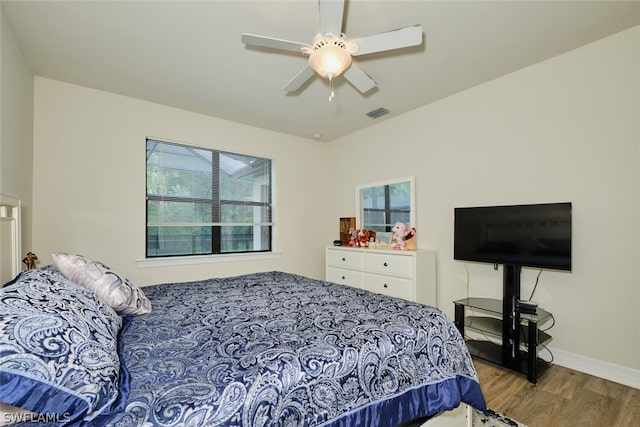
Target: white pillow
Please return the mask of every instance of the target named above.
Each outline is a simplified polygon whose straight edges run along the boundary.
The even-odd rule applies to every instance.
[[[151,309],[151,304],[140,288],[135,287],[129,280],[119,275],[103,264],[80,255],[74,255],[63,253],[53,253],[53,261],[57,269],[68,279],[94,292],[98,297],[109,305],[117,312],[122,315],[137,315],[149,313]]]

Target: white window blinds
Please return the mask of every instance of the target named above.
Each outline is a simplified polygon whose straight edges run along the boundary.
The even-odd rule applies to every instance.
[[[272,163],[270,159],[156,140],[147,138],[146,157],[147,187],[146,192],[147,218],[146,257],[158,257],[272,251]]]

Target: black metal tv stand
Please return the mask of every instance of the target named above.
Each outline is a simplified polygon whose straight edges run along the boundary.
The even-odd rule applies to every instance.
[[[484,339],[467,339],[467,346],[471,355],[526,375],[528,380],[532,383],[536,383],[538,378],[543,375],[550,363],[538,357],[538,348],[551,339],[550,335],[538,329],[538,325],[552,319],[552,314],[540,308],[536,310],[535,314],[522,312],[516,303],[520,300],[520,283],[521,267],[517,265],[505,265],[503,272],[503,299],[481,298],[467,298],[455,301],[455,325],[463,336],[466,328],[482,335]],[[501,341],[500,345],[493,341]],[[471,312],[466,314],[467,309]]]

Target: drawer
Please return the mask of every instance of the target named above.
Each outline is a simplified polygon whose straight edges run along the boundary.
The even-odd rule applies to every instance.
[[[345,250],[339,250],[327,249],[327,259],[326,261],[328,266],[358,270],[363,270],[364,262],[364,254],[361,252]]]
[[[326,279],[327,281],[357,288],[364,288],[364,275],[361,271],[357,271],[351,270],[332,267],[327,267],[327,275]]]
[[[370,274],[368,272],[365,276],[365,284],[364,288],[369,291],[403,299],[413,301],[414,299],[414,292],[411,280],[395,277]]]
[[[366,272],[373,272],[410,278],[413,278],[413,263],[414,257],[410,255],[388,254],[380,253],[369,253],[365,255],[365,261],[364,263]]]

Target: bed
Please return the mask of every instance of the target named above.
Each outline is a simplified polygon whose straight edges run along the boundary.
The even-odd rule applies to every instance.
[[[103,264],[76,255],[60,254],[72,258],[69,262],[26,271],[2,289],[0,300],[0,401],[21,413],[3,413],[4,421],[27,423],[36,420],[54,425],[129,426],[396,426],[416,420],[424,420],[465,403],[483,411],[487,409],[470,356],[455,325],[439,310],[424,305],[293,274],[275,271],[181,283],[170,283],[138,288]]]

